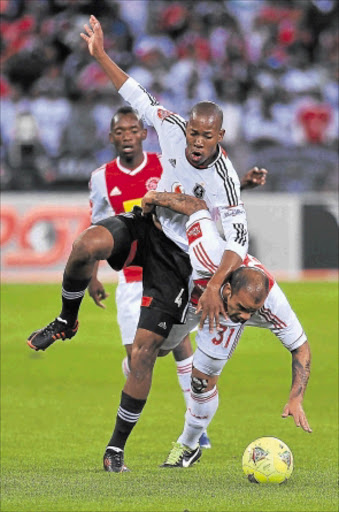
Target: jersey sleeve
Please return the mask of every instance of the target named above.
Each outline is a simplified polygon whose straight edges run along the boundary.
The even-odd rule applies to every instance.
[[[130,76],[119,90],[119,93],[145,121],[149,125],[153,126],[157,132],[159,138],[159,142],[163,152],[166,145],[170,141],[174,144],[185,136],[185,120],[179,115],[169,111],[165,107],[161,106],[157,100],[141,85],[132,78]]]
[[[89,184],[89,197],[91,212],[91,220],[92,224],[115,214],[113,209],[109,202],[106,198],[107,194],[104,169],[103,168],[93,172]]]
[[[276,282],[270,292],[262,308],[257,312],[253,316],[246,324],[251,326],[268,328],[280,341],[289,351],[293,351],[302,345],[307,341],[307,337],[296,315],[284,294]]]
[[[243,262],[248,250],[249,238],[248,236],[246,212],[242,204],[234,207],[219,207],[220,220],[222,225],[222,227],[226,242],[225,250],[233,251],[238,254]]]

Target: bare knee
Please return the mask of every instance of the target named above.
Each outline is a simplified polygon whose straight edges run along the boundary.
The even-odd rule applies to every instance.
[[[142,329],[138,329],[135,339],[132,346],[132,355],[131,353],[132,366],[137,365],[144,367],[153,367],[155,360],[159,353],[160,347],[164,339],[163,337],[152,332]]]
[[[113,249],[113,238],[110,232],[104,226],[92,226],[83,232],[74,242],[72,248],[71,258],[82,264],[86,264],[90,262],[109,258],[110,255]]]

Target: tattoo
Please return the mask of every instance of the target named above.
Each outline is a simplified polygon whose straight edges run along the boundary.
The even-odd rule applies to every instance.
[[[292,393],[292,397],[303,396],[306,389],[310,373],[310,360],[308,357],[304,363],[299,359],[300,354],[300,350],[296,348],[296,350],[292,352],[292,385],[291,389]]]
[[[190,216],[193,213],[202,209],[207,209],[206,201],[184,194],[178,193],[160,192],[156,192],[154,197],[152,201],[152,204],[169,208],[178,213]]]

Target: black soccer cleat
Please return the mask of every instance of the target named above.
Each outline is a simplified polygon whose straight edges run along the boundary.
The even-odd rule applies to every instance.
[[[166,460],[160,467],[167,468],[172,467],[182,467],[186,468],[191,466],[201,458],[202,452],[199,446],[199,444],[195,449],[191,449],[188,447],[177,442],[173,443],[173,447],[168,456]]]
[[[124,465],[124,454],[123,450],[120,450],[114,447],[107,447],[105,453],[103,457],[103,466],[105,471],[119,473],[131,471]]]
[[[72,328],[67,327],[67,322],[57,317],[55,320],[43,328],[33,332],[28,338],[27,343],[33,350],[37,351],[41,350],[45,350],[57,340],[60,339],[64,340],[72,338],[76,334],[79,324],[77,320]]]

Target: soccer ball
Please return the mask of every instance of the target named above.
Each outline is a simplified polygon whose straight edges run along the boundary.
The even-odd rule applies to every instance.
[[[242,462],[242,467],[250,482],[255,483],[283,483],[291,476],[293,469],[293,456],[291,451],[286,444],[277,438],[268,436],[259,438],[248,445],[243,455]]]

